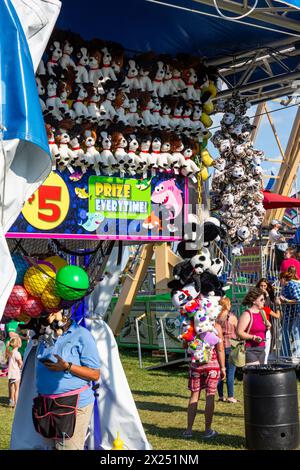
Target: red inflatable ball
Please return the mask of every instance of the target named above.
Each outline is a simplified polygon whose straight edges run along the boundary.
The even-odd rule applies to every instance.
[[[22,307],[22,313],[28,315],[33,318],[39,317],[41,313],[42,313],[44,309],[40,299],[32,297],[29,297],[25,304]]]
[[[7,303],[4,311],[3,314],[6,318],[15,319],[16,319],[20,316],[21,312],[21,307],[16,307],[13,305]]]
[[[7,304],[8,304],[15,307],[21,307],[25,304],[28,299],[29,296],[27,292],[23,286],[19,285],[15,285],[12,290],[9,298],[7,302]]]

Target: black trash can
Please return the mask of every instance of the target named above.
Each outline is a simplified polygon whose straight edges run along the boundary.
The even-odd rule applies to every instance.
[[[243,382],[244,388],[244,411],[245,425],[246,445],[247,449],[268,450],[294,449],[299,446],[299,419],[298,404],[297,381],[295,369],[292,365],[280,364],[272,365],[259,365],[245,366],[243,370],[244,374]]]

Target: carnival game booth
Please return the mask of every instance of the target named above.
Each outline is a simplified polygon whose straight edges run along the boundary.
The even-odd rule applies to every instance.
[[[2,113],[1,134],[4,155],[12,163],[6,166],[3,176],[3,229],[14,257],[14,267],[3,239],[1,247],[7,272],[8,285],[1,285],[1,306],[6,309],[6,315],[29,315],[33,310],[24,306],[29,301],[36,304],[36,319],[44,309],[73,308],[79,322],[84,318],[96,338],[103,362],[99,402],[100,420],[95,410],[90,443],[91,448],[110,448],[118,431],[131,427],[131,438],[124,439],[130,448],[149,448],[116,349],[113,334],[120,331],[154,253],[154,243],[164,243],[156,246],[157,286],[165,291],[172,267],[181,261],[165,243],[192,239],[197,228],[205,223],[201,218],[202,189],[213,161],[207,150],[213,113],[217,111],[228,114],[223,122],[225,134],[219,133],[214,142],[222,154],[227,131],[242,144],[249,139],[249,118],[244,118],[249,104],[288,93],[300,73],[297,69],[299,13],[296,9],[278,2],[266,8],[260,0],[252,7],[236,2],[222,2],[222,7],[238,13],[241,23],[225,18],[211,2],[185,1],[169,3],[142,1],[100,3],[75,1],[23,2],[5,0],[0,17],[10,34],[1,35],[1,50],[22,50],[23,54],[7,56],[8,66],[0,68],[6,87],[6,113]],[[109,327],[103,320],[116,284],[129,256],[127,244],[144,244],[134,276],[125,280],[124,287]],[[206,248],[204,265],[196,266],[198,275],[205,273],[208,286],[223,288],[217,281],[222,265]],[[32,429],[22,433],[23,443],[13,438],[25,418],[23,405],[17,408],[12,441],[12,448],[32,448]],[[34,393],[31,385],[35,358],[32,349],[24,366],[29,376],[23,380],[20,399],[26,395],[29,404]],[[209,226],[207,243],[212,242],[222,233],[220,222],[207,221]],[[244,229],[241,234],[230,232],[235,244],[250,242],[252,233]],[[183,287],[190,275],[190,257],[184,261],[188,266],[187,278],[178,267],[177,277]],[[30,53],[34,63],[38,93],[33,91]],[[127,398],[121,404],[117,389],[127,390]],[[76,285],[75,267],[81,269],[81,282]],[[215,203],[222,192],[216,182]],[[61,7],[56,30],[49,36]],[[120,410],[126,410],[123,423],[119,422]],[[179,284],[169,286],[178,293]],[[257,171],[254,176],[259,183],[261,175]],[[37,437],[34,445],[43,446]],[[185,257],[186,247],[178,253]],[[227,89],[222,91],[222,82],[226,83]],[[67,275],[60,274],[67,267]],[[260,184],[252,186],[259,191]]]

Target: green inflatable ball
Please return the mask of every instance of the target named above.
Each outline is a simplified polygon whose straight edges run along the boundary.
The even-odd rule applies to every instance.
[[[64,300],[76,300],[82,298],[86,293],[89,288],[89,279],[87,274],[82,268],[77,266],[67,265],[58,270],[55,281],[55,293]]]

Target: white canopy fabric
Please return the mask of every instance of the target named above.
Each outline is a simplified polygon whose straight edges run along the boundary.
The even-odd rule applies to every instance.
[[[23,204],[42,183],[51,171],[51,160],[46,148],[38,145],[35,139],[27,136],[22,140],[18,134],[11,136],[10,129],[6,129],[12,138],[6,139],[4,133],[4,140],[0,142],[0,187],[1,201],[4,195],[1,209],[0,232],[0,257],[1,265],[0,288],[0,319],[16,278],[15,270],[4,235],[9,229],[21,212]],[[4,0],[2,7],[7,9],[8,14],[12,17],[16,13],[22,25],[28,44],[35,71],[36,70],[48,41],[60,11],[61,2],[57,0],[10,0]],[[14,30],[22,38],[24,32],[18,30],[18,22],[12,22]],[[6,60],[9,54],[9,50],[4,51],[0,50],[0,55]],[[23,90],[26,100],[26,80],[23,84]],[[22,52],[21,47],[18,52],[21,60]],[[13,69],[10,74],[14,76]],[[5,86],[8,90],[10,84]],[[0,34],[8,34],[2,31]],[[27,134],[30,135],[30,128]]]

